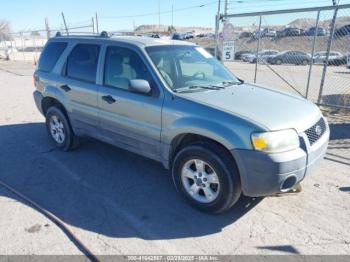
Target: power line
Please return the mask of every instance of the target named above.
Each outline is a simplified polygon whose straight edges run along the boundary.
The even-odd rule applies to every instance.
[[[156,12],[140,14],[133,15],[117,16],[101,16],[100,19],[116,19],[131,18],[142,17],[153,16],[157,16],[161,14],[168,14],[178,12],[180,12],[193,9],[201,8],[218,3],[218,1],[212,1],[214,2],[209,2],[198,5],[187,7],[170,10],[168,10],[160,12]]]
[[[264,0],[270,3],[268,3],[259,5],[257,5],[258,2],[254,3],[253,2],[237,1],[229,2],[229,5],[234,4],[235,4],[235,9],[237,9],[237,7],[244,8],[253,8],[251,7],[260,8],[267,7],[276,6],[276,2],[280,2],[278,4],[278,6],[294,5],[301,5],[292,0],[283,1],[281,0]],[[303,3],[304,5],[307,4],[327,4],[330,2],[327,0],[322,1],[318,0],[308,0],[308,1]],[[260,4],[261,2],[261,1],[259,2]]]

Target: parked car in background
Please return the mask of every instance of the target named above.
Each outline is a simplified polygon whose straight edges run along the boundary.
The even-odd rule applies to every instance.
[[[245,38],[249,38],[253,37],[253,33],[245,31],[241,32],[239,35],[239,39]]]
[[[256,39],[266,37],[276,37],[277,33],[276,30],[271,29],[267,28],[263,28],[265,29],[261,29],[260,31],[256,32],[254,36]]]
[[[256,54],[252,52],[253,53],[248,53],[242,54],[241,59],[242,61],[247,62],[249,61],[250,57],[251,56]]]
[[[340,37],[348,35],[350,35],[350,24],[343,26],[335,31],[334,36],[336,37]]]
[[[171,39],[174,40],[185,40],[185,35],[182,33],[175,32],[175,34],[174,32]]]
[[[271,56],[277,55],[280,52],[273,50],[265,50],[261,52],[260,52],[258,56],[259,60],[259,62],[266,62],[267,58]],[[245,61],[251,63],[255,63],[257,62],[257,58],[256,54],[251,54],[246,56],[245,56],[243,61]]]
[[[327,52],[326,51],[322,51],[320,52],[316,52],[313,57],[313,63],[316,64],[324,64],[326,60],[327,56]],[[329,53],[329,60],[327,61],[331,62],[332,61],[340,58],[344,56],[339,52],[335,52],[333,51]]]
[[[0,59],[10,60],[9,59],[9,49],[7,48],[0,48]]]
[[[194,37],[194,33],[192,32],[186,32],[184,35],[185,39],[189,40],[187,39],[193,39]]]
[[[305,35],[310,36],[315,36],[313,35],[320,36],[326,36],[327,34],[327,33],[326,29],[319,27],[315,28],[317,27],[312,27],[310,28],[305,31]]]
[[[347,63],[347,57],[346,55],[342,55],[342,56],[335,58],[331,59],[328,61],[328,65],[339,66],[348,64]]]
[[[0,48],[0,59],[9,60],[11,55],[11,54],[18,53],[18,49],[14,47],[8,46],[10,47]],[[41,48],[40,49],[41,51]]]
[[[286,51],[278,54],[274,56],[271,56],[267,58],[267,62],[270,64],[275,64],[277,65],[284,64],[307,65],[309,64],[313,61],[310,55],[302,51]]]
[[[300,29],[300,36],[306,36],[306,29]]]
[[[350,70],[350,53],[346,55],[347,59],[347,68],[349,68]]]
[[[285,28],[282,32],[281,36],[283,37],[294,36],[300,36],[301,32],[301,30],[297,28]]]
[[[265,31],[263,36],[266,37],[276,37],[277,35],[277,31],[272,29],[266,29],[266,31]]]
[[[254,54],[254,52],[246,50],[241,50],[243,51],[239,51],[235,52],[235,60],[242,60],[242,56],[245,55],[250,54]]]
[[[207,33],[205,37],[210,39],[214,39],[215,37],[215,33]]]

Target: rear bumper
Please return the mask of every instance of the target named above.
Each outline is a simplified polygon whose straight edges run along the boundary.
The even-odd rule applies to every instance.
[[[39,91],[34,91],[33,94],[34,100],[37,107],[41,114],[43,114],[42,104],[43,96]]]
[[[290,190],[294,185],[302,181],[312,170],[324,156],[328,147],[329,135],[329,128],[327,124],[327,130],[321,138],[316,143],[311,146],[305,133],[300,135],[301,145],[298,149],[282,153],[270,154],[265,153],[252,150],[232,150],[232,154],[235,159],[240,173],[243,193],[244,195],[254,197],[271,195],[278,193],[283,193]]]

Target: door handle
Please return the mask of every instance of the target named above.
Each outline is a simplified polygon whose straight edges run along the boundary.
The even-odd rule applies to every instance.
[[[72,91],[71,90],[71,88],[67,85],[61,85],[60,88],[66,92]]]
[[[110,95],[106,96],[102,96],[102,99],[108,103],[108,104],[112,104],[116,102],[116,100]]]

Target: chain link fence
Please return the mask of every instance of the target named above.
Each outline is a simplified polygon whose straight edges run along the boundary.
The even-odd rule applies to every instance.
[[[7,60],[19,61],[32,62],[36,64],[40,56],[41,52],[47,41],[51,37],[55,36],[57,32],[67,33],[72,34],[87,34],[95,33],[94,23],[72,27],[66,28],[62,27],[57,29],[45,29],[26,31],[15,32],[6,34],[6,36],[0,34],[0,58]]]
[[[319,104],[350,109],[350,5],[340,5],[327,7],[298,9],[240,14],[229,14],[221,16],[220,28],[225,23],[232,23],[235,29],[234,35],[235,57],[234,61],[225,64],[239,77],[248,81],[289,91],[309,99]],[[219,51],[222,44],[222,37],[219,33]]]

